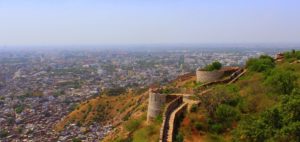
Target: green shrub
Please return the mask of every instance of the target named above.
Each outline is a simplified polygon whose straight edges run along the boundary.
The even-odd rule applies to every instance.
[[[273,58],[269,56],[265,55],[261,55],[263,56],[260,56],[260,58],[253,58],[248,60],[246,64],[246,67],[251,71],[259,72],[263,72],[273,68],[275,67],[275,63]]]
[[[197,122],[199,121],[195,122],[195,124],[194,124],[196,129],[199,130],[197,131],[203,130],[204,127],[202,122]]]
[[[4,130],[0,130],[0,138],[4,138],[8,136],[9,132],[8,134],[8,131]]]
[[[24,106],[22,105],[18,105],[15,109],[16,114],[17,113],[21,113],[24,109]]]
[[[196,112],[198,108],[199,107],[195,104],[194,103],[191,107],[190,111],[192,112]]]
[[[272,61],[273,62],[276,60],[270,56],[266,55],[262,55],[258,58],[263,59],[267,59]]]
[[[291,50],[293,51],[289,52],[285,52],[284,54],[284,56],[286,59],[290,59],[297,60],[298,59],[299,61],[300,57],[300,51]]]
[[[158,132],[157,131],[153,125],[148,125],[150,126],[147,126],[143,128],[137,130],[133,135],[133,142],[145,142],[153,140],[154,137],[155,139],[154,135]]]
[[[214,88],[214,90],[213,95],[203,95],[198,98],[201,100],[201,105],[206,109],[209,116],[209,117],[213,117],[213,115],[215,114],[216,108],[221,104],[225,104],[223,103],[230,105],[235,106],[237,105],[240,98],[237,89],[239,88],[235,87],[231,86],[231,85],[228,87],[224,85],[218,85],[218,86]],[[232,91],[232,90],[236,90],[237,91]],[[234,88],[236,89],[233,89]]]
[[[184,140],[184,138],[182,134],[180,133],[178,133],[175,138],[175,142],[183,142]]]
[[[81,142],[81,140],[77,138],[73,138],[72,141],[73,142]]]
[[[237,106],[240,111],[240,112],[245,113],[251,112],[250,111],[249,106],[249,102],[245,100],[241,100],[241,102],[240,100]]]
[[[205,68],[204,66],[204,70],[209,71],[211,71],[218,70],[222,68],[222,64],[220,62],[216,61],[211,64],[208,64]]]
[[[266,82],[266,84],[270,86],[277,92],[284,94],[291,94],[293,90],[297,85],[297,77],[292,71],[280,70],[276,69],[276,70],[271,71],[267,77]]]
[[[296,91],[293,91],[292,95],[288,96],[284,96],[282,100],[279,103],[279,104],[261,113],[257,116],[247,117],[239,123],[237,128],[234,133],[234,137],[235,141],[249,141],[254,142],[269,141],[295,141],[295,142],[300,140],[300,92]]]
[[[119,137],[112,142],[132,142],[133,141],[131,137],[123,138]]]
[[[163,118],[162,115],[158,115],[155,119],[156,122],[160,124],[163,122]]]
[[[240,115],[238,111],[234,108],[230,106],[225,104],[222,104],[218,106],[215,113],[215,118],[216,116],[217,121],[224,123],[227,123],[229,126],[231,123],[231,122],[238,119]]]
[[[218,134],[222,132],[223,130],[223,126],[220,124],[216,123],[216,124],[211,125],[211,131]]]
[[[129,121],[125,124],[125,126],[126,130],[130,132],[134,131],[140,126],[141,122],[142,121],[138,120],[133,119]]]

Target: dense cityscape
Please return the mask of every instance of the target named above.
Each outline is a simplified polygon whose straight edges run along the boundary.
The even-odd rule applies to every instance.
[[[56,132],[53,128],[55,124],[71,111],[75,109],[77,104],[95,96],[101,95],[102,92],[109,89],[120,88],[127,89],[144,88],[156,82],[164,83],[174,79],[179,75],[194,71],[199,67],[202,67],[214,61],[219,61],[226,66],[235,66],[244,65],[247,59],[264,54],[274,55],[281,50],[279,49],[267,52],[263,49],[258,49],[250,48],[246,50],[230,48],[226,50],[198,48],[193,49],[159,50],[140,50],[136,51],[126,50],[115,50],[77,51],[77,50],[34,52],[27,51],[21,52],[16,52],[4,51],[0,52],[0,122],[1,127],[0,132],[0,141],[58,141],[62,141],[76,137],[90,141],[99,140],[112,130],[111,125],[104,126],[94,123],[87,127],[70,124],[64,131]],[[119,94],[109,94],[112,95],[121,95]]]
[[[0,142],[233,142],[300,142],[300,0],[240,0],[218,1],[184,0],[154,0],[150,1],[136,0],[0,0]]]

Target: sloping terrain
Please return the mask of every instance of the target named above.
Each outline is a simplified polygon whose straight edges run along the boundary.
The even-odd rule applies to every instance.
[[[61,121],[56,125],[56,130],[60,131],[61,130],[67,125],[72,123],[80,125],[87,125],[93,122],[97,122],[103,124],[111,124],[115,126],[119,125],[122,121],[124,121],[128,120],[129,116],[141,106],[147,99],[147,93],[146,93],[139,95],[129,94],[117,96],[100,96],[82,103],[73,111],[68,115]]]
[[[258,59],[252,59],[247,64],[248,72],[235,83],[231,85],[218,85],[214,87],[213,91],[200,98],[202,104],[193,107],[183,120],[177,137],[177,141],[186,141],[190,142],[195,141],[283,141],[299,141],[300,111],[299,107],[300,103],[299,79],[300,75],[300,65],[296,58],[292,61],[287,60],[275,64],[274,60],[267,56],[263,56]]]
[[[290,59],[283,62],[275,63],[275,60],[267,56],[262,56],[258,59],[250,59],[247,63],[246,67],[248,71],[234,83],[229,85],[224,84],[211,86],[211,91],[200,97],[196,98],[200,100],[200,105],[192,106],[190,112],[186,114],[182,121],[175,140],[179,142],[184,141],[190,142],[197,141],[296,141],[299,140],[299,123],[300,85],[300,65],[297,61],[297,58],[290,61]],[[138,94],[126,93],[128,94],[117,96],[100,96],[83,103],[74,111],[67,116],[61,122],[57,124],[57,130],[62,130],[64,126],[73,123],[79,123],[86,125],[92,122],[107,123],[111,123],[114,127],[113,131],[106,136],[102,141],[109,142],[155,142],[159,140],[160,129],[162,122],[162,116],[158,116],[150,125],[146,122],[148,91]],[[202,84],[196,83],[194,75],[183,80],[177,80],[165,85],[163,90],[165,94],[176,93],[191,93],[196,95],[201,92],[195,91]]]

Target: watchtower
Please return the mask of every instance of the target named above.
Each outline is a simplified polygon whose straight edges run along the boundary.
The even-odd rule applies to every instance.
[[[167,95],[160,93],[160,89],[149,89],[149,98],[148,105],[147,118],[147,122],[149,122],[157,117],[157,116],[161,114],[161,110],[163,106],[166,102],[166,97]]]

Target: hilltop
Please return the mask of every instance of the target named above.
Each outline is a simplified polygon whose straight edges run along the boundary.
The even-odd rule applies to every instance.
[[[299,83],[300,69],[299,58],[300,52],[293,51],[280,54],[276,61],[268,56],[262,56],[257,59],[250,59],[247,63],[246,67],[248,71],[235,83],[228,85],[226,84],[216,85],[212,91],[200,97],[201,103],[193,107],[190,113],[187,113],[182,122],[176,137],[178,142],[183,140],[188,142],[197,141],[299,141],[299,128],[300,100]]]
[[[166,85],[160,86],[161,89],[159,93],[172,96],[178,94],[190,94],[189,100],[194,100],[198,102],[190,106],[188,111],[186,111],[182,117],[178,118],[178,126],[175,126],[174,141],[180,142],[183,141],[191,142],[196,141],[293,141],[299,141],[300,95],[299,85],[300,67],[299,59],[300,51],[293,51],[278,55],[276,60],[268,56],[263,55],[258,58],[249,60],[242,75],[232,82],[233,77],[228,74],[211,83],[204,83],[198,82],[194,73],[182,76]],[[139,93],[128,93],[118,96],[100,96],[85,102],[80,105],[57,125],[56,129],[61,130],[67,125],[71,123],[86,125],[95,121],[100,123],[113,125],[113,131],[106,136],[103,141],[128,142],[139,142],[143,141],[154,142],[159,141],[164,123],[165,117],[164,112],[172,101],[167,101],[162,105],[161,114],[157,116],[150,122],[146,120],[149,94],[147,90]],[[235,72],[241,73],[242,72],[233,68]]]

